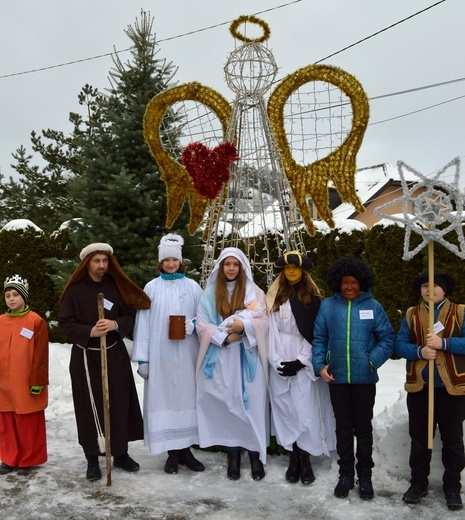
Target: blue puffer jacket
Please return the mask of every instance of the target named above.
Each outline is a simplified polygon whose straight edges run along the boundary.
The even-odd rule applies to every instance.
[[[334,376],[335,380],[330,384],[375,384],[379,379],[377,370],[393,353],[396,334],[381,304],[373,298],[371,292],[361,293],[355,300],[347,300],[340,292],[336,292],[333,296],[322,301],[315,321],[312,354],[312,362],[316,375],[324,366],[329,365],[328,372]]]

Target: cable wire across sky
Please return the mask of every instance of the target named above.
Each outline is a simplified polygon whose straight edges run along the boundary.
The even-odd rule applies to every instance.
[[[431,9],[445,2],[447,0],[441,0],[398,21],[327,56],[315,62],[317,64],[360,44],[422,14]],[[132,48],[127,48],[122,50],[119,50],[81,59],[58,64],[5,75],[0,75],[0,80],[12,77],[30,74],[73,65],[114,55],[129,52]],[[465,77],[417,87],[410,89],[383,94],[369,98],[370,101],[396,96],[418,91],[440,87],[465,80]],[[166,38],[157,41],[158,44],[164,42],[185,37],[194,34],[206,31],[222,26],[231,24],[232,20],[227,21]],[[454,101],[461,99],[465,96],[461,96],[431,105],[418,110],[403,114],[394,117],[371,123],[370,125],[380,124],[411,115]],[[296,0],[254,13],[255,16],[280,9],[302,2],[302,0]]]
[[[132,48],[128,48],[121,50],[115,50],[111,52],[54,65],[4,75],[0,75],[0,80],[11,77],[35,73],[62,67],[69,66],[118,54],[129,52]],[[445,2],[447,0],[440,0],[434,4],[392,24],[378,31],[331,54],[315,62],[315,64],[321,63],[331,57],[341,53],[374,37],[388,30],[393,28],[406,21],[410,20],[419,15]],[[223,22],[170,37],[158,40],[157,43],[161,43],[172,40],[177,39],[216,28],[222,26],[231,24],[233,20]],[[300,2],[303,0],[294,0],[294,1],[254,13],[255,16],[268,12],[283,8]]]

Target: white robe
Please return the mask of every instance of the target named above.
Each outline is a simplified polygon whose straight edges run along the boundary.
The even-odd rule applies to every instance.
[[[254,380],[249,383],[241,364],[241,351],[240,342],[232,342],[226,347],[218,347],[218,359],[215,364],[212,378],[206,378],[203,369],[203,361],[206,349],[210,343],[221,345],[226,333],[220,330],[219,324],[209,322],[205,314],[205,299],[209,298],[207,291],[203,296],[198,308],[197,325],[202,347],[198,365],[197,394],[197,404],[200,448],[217,445],[231,447],[242,447],[248,450],[259,452],[261,461],[266,464],[266,453],[269,442],[269,422],[267,386],[265,340],[268,318],[264,313],[258,318],[247,317],[245,312],[241,317],[245,327],[245,334],[242,340],[245,348],[253,351],[257,364]],[[258,303],[265,309],[264,293],[255,286]],[[245,407],[243,399],[243,386],[248,396],[248,408]]]
[[[290,302],[286,301],[281,307],[279,311],[270,313],[267,350],[270,367],[270,397],[272,409],[272,422],[278,443],[288,451],[292,451],[294,441],[302,449],[315,456],[326,455],[336,448],[335,421],[332,406],[330,400],[328,384],[321,378],[315,376],[312,365],[312,347],[299,332],[296,322],[292,313]],[[276,371],[283,361],[292,361],[298,359],[305,365],[295,376],[283,377]]]
[[[168,340],[169,315],[184,315],[188,319],[195,318],[198,303],[203,291],[196,282],[186,277],[172,281],[159,277],[149,282],[143,289],[152,300],[151,309],[137,311],[134,333],[133,361],[149,361],[149,376],[144,385],[144,402],[143,407],[144,429],[144,443],[149,446],[150,453],[156,454],[169,450],[183,449],[199,442],[197,426],[195,368],[199,350],[199,340],[195,333],[182,340]]]

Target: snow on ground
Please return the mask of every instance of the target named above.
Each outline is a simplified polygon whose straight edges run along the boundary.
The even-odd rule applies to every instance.
[[[0,477],[0,496],[1,518],[6,520],[45,519],[94,519],[227,520],[318,519],[325,520],[354,519],[379,520],[401,519],[429,520],[463,518],[463,511],[451,512],[446,508],[441,485],[440,444],[435,440],[429,494],[417,507],[403,504],[402,495],[409,485],[407,416],[403,386],[405,362],[389,360],[380,370],[374,423],[374,457],[376,465],[373,474],[375,497],[372,501],[361,501],[356,486],[347,499],[339,499],[332,495],[338,476],[337,457],[311,457],[316,479],[310,486],[287,483],[284,478],[288,456],[272,456],[268,458],[266,478],[258,482],[252,480],[247,456],[243,456],[241,480],[233,482],[226,477],[226,455],[200,450],[195,454],[207,466],[204,473],[193,473],[181,465],[178,475],[166,475],[163,470],[166,454],[151,456],[141,440],[130,444],[130,453],[141,465],[141,471],[131,474],[112,467],[112,485],[107,487],[105,477],[96,483],[85,480],[86,462],[77,439],[68,369],[70,345],[50,344],[50,405],[46,412],[49,461],[26,476],[18,476],[16,472]],[[142,404],[143,384],[133,365],[140,400]],[[102,457],[101,468],[105,472],[105,462]]]

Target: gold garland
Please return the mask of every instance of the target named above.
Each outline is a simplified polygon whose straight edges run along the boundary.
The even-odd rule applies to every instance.
[[[183,85],[171,88],[157,95],[148,103],[144,117],[144,137],[150,149],[160,168],[161,179],[165,182],[167,189],[167,210],[166,227],[171,228],[182,208],[187,197],[190,207],[189,233],[192,234],[196,231],[202,220],[209,200],[198,195],[189,176],[182,165],[169,154],[164,148],[161,141],[160,126],[162,119],[168,108],[177,102],[188,101],[194,101],[202,103],[211,109],[218,116],[225,136],[231,116],[231,107],[227,100],[216,91],[197,82],[192,82]]]
[[[355,191],[356,155],[361,145],[369,117],[369,106],[368,99],[361,85],[355,77],[336,67],[324,65],[311,65],[300,69],[284,78],[271,95],[268,104],[268,114],[282,159],[284,169],[304,221],[310,233],[314,234],[315,230],[305,196],[310,196],[318,211],[320,217],[324,219],[331,228],[335,226],[329,206],[328,184],[332,179],[341,197],[342,201],[353,205],[358,212],[366,211]],[[343,143],[327,156],[309,165],[302,166],[293,159],[284,124],[284,106],[291,94],[304,84],[311,81],[321,81],[335,85],[349,97],[352,105],[352,128]]]
[[[252,15],[248,16],[247,15],[243,15],[238,18],[232,22],[229,29],[232,36],[237,39],[246,43],[262,43],[269,39],[271,33],[269,25],[264,21]],[[249,38],[242,34],[238,31],[238,27],[242,24],[247,22],[252,23],[258,25],[263,29],[263,35],[259,38]]]

